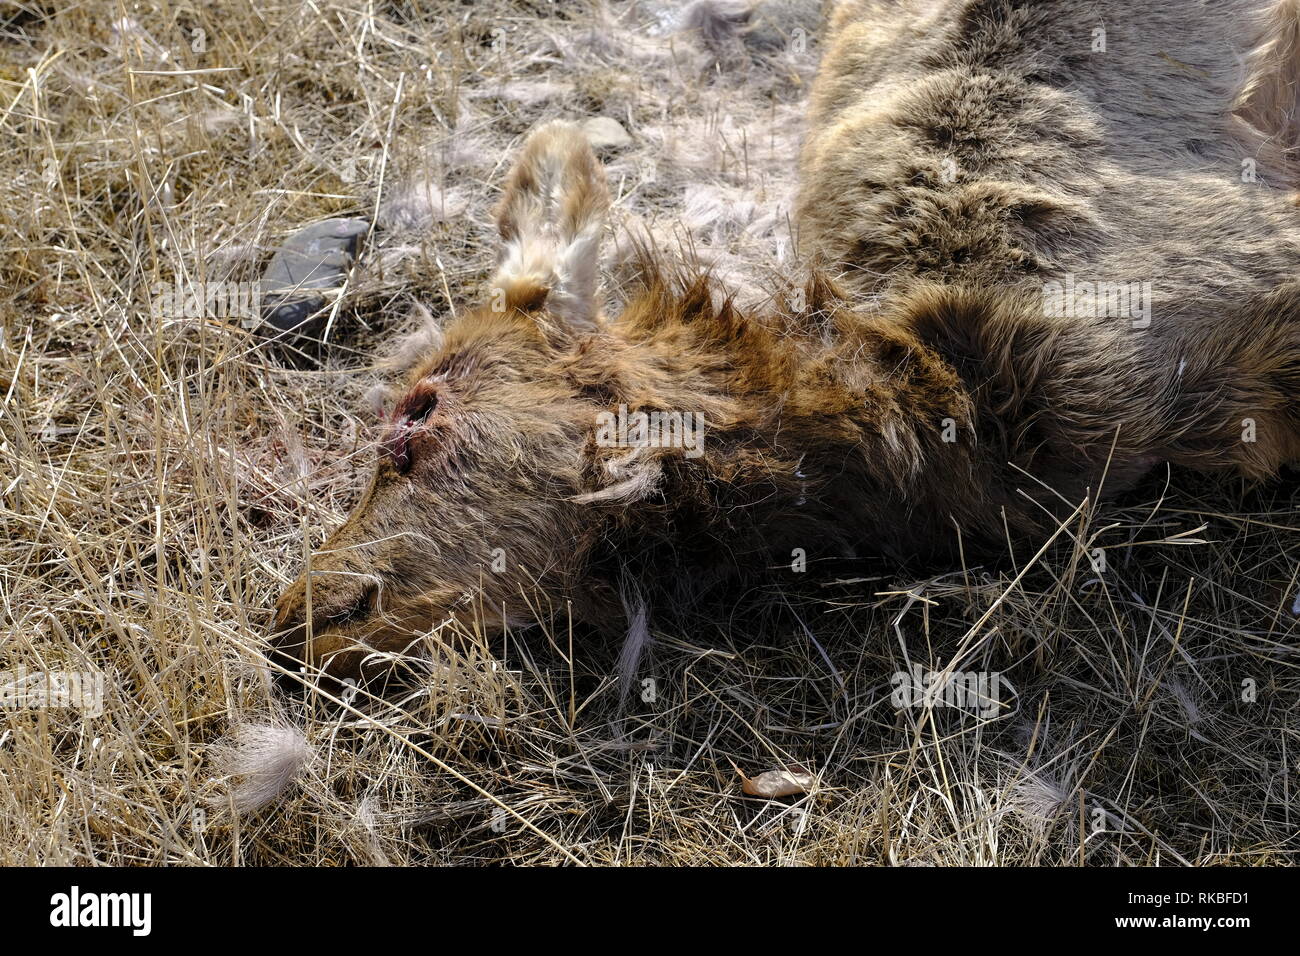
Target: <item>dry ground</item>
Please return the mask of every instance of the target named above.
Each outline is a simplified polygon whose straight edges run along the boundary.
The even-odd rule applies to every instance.
[[[259,659],[269,603],[352,502],[371,459],[365,393],[384,372],[377,358],[418,322],[417,302],[438,318],[475,299],[493,256],[487,213],[512,147],[540,119],[611,116],[627,127],[633,142],[605,151],[619,214],[688,244],[747,297],[793,248],[788,219],[803,97],[817,60],[813,3],[776,3],[742,40],[709,53],[696,37],[673,33],[681,10],[667,4],[341,0],[296,2],[0,2],[0,671],[101,670],[109,681],[102,715],[33,708],[0,710],[0,864],[688,863],[705,864],[1243,864],[1291,862],[1297,849],[1300,724],[1300,520],[1295,479],[1257,488],[1162,472],[1117,507],[1083,511],[1043,554],[919,577],[876,565],[812,568],[807,589],[751,595],[700,612],[690,627],[660,634],[641,674],[655,683],[621,714],[611,670],[618,648],[568,646],[564,627],[438,656],[408,691],[349,710],[275,701]],[[307,358],[267,344],[228,316],[169,316],[151,292],[178,282],[254,278],[278,239],[311,220],[346,213],[378,222],[332,317],[327,345]],[[302,726],[313,756],[283,799],[253,813],[234,814],[224,745],[245,726],[279,719]],[[910,666],[1003,674],[1005,709],[986,719],[950,708],[894,708],[889,677]],[[811,793],[770,802],[743,797],[738,777],[794,762],[816,773]]]

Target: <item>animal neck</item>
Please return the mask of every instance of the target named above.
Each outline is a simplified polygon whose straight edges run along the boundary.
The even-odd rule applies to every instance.
[[[840,311],[815,302],[801,320],[751,317],[712,299],[702,283],[674,297],[661,287],[630,303],[614,328],[616,343],[600,356],[604,374],[618,400],[608,406],[607,416],[644,416],[648,440],[634,450],[610,449],[610,462],[637,455],[655,473],[618,520],[640,543],[661,539],[679,556],[693,544],[705,552],[722,547],[737,565],[789,560],[801,548],[809,559],[879,553],[905,557],[948,549],[957,543],[954,524],[990,533],[989,475],[973,454],[972,399],[955,368],[888,319]],[[676,447],[661,442],[678,421],[697,430]]]

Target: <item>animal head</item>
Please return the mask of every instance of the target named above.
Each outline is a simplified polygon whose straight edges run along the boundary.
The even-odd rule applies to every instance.
[[[502,245],[488,301],[453,321],[410,373],[391,410],[381,416],[373,476],[357,507],[277,601],[274,642],[281,652],[340,676],[355,673],[370,650],[399,651],[438,624],[452,620],[499,626],[544,618],[571,596],[606,513],[654,487],[658,463],[642,449],[618,455],[594,444],[599,417],[617,391],[618,342],[604,331],[598,298],[598,259],[609,199],[604,174],[584,136],[572,125],[552,122],[533,133],[508,177],[495,217]]]

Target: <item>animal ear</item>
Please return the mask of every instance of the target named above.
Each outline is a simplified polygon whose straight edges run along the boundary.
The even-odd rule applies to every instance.
[[[530,135],[505,184],[504,194],[494,214],[503,244],[493,285],[494,305],[531,311],[543,307],[573,331],[594,330],[598,324],[597,282],[601,243],[610,202],[604,171],[582,132],[573,124],[556,121],[541,126]]]

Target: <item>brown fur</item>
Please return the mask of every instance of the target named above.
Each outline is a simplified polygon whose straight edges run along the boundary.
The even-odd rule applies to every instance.
[[[449,617],[501,625],[549,617],[570,602],[579,616],[598,623],[618,617],[620,576],[659,573],[692,582],[788,566],[794,548],[816,557],[875,552],[903,558],[952,554],[1038,533],[1083,496],[1127,486],[1160,461],[1263,477],[1300,458],[1300,289],[1263,263],[1235,274],[1218,295],[1193,294],[1175,257],[1167,257],[1181,311],[1143,331],[1114,320],[1044,316],[1039,284],[1045,277],[1119,261],[1096,245],[1114,229],[1107,210],[1073,187],[1102,148],[1085,110],[1025,71],[1042,60],[996,31],[1042,28],[1020,4],[952,4],[966,19],[893,20],[902,40],[931,43],[932,91],[908,87],[912,113],[869,91],[871,78],[907,71],[906,54],[881,38],[881,4],[847,3],[840,11],[814,103],[814,126],[805,155],[807,236],[843,287],[819,271],[805,287],[765,316],[742,314],[703,278],[676,275],[647,255],[641,283],[615,322],[602,317],[596,283],[597,248],[608,198],[600,167],[574,128],[553,123],[532,134],[507,182],[497,219],[505,246],[494,286],[499,301],[460,316],[414,368],[381,437],[382,458],[358,507],[278,602],[278,647],[338,674],[354,673],[369,649],[400,650]],[[596,440],[598,415],[625,405],[631,410],[699,413],[708,427],[699,458],[665,447],[601,447]],[[967,179],[936,181],[919,139],[897,156],[876,152],[887,133],[923,128],[945,143],[968,143]],[[1044,129],[1022,144],[1015,109],[1028,109]],[[1271,197],[1244,200],[1262,222],[1275,215]],[[1282,230],[1274,253],[1293,264],[1293,233]],[[920,107],[927,95],[953,105],[935,117]],[[1037,150],[1032,177],[1011,153]],[[1254,421],[1256,441],[1241,440],[1245,419]],[[999,63],[997,76],[972,62]]]

